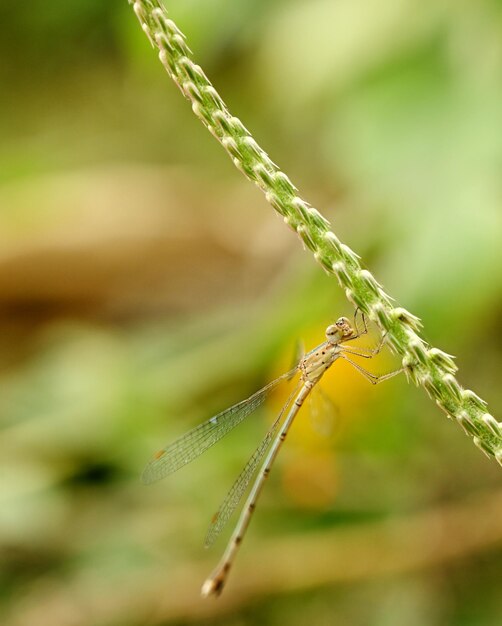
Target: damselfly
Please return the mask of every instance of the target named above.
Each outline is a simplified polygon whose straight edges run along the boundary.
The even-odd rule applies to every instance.
[[[402,368],[379,377],[371,373],[351,359],[352,355],[370,359],[380,351],[385,340],[385,335],[375,349],[346,347],[347,343],[367,333],[366,320],[361,313],[363,329],[357,327],[357,310],[353,325],[343,316],[325,330],[327,340],[302,357],[297,366],[270,383],[246,399],[223,411],[191,430],[157,453],[145,468],[142,477],[143,482],[148,484],[165,477],[196,458],[219,440],[260,406],[271,392],[283,381],[292,378],[296,372],[300,372],[300,379],[276,419],[236,480],[211,522],[206,538],[206,546],[211,545],[224,526],[239,503],[264,454],[269,450],[249,494],[234,531],[219,564],[203,585],[201,591],[203,596],[220,595],[257,503],[258,498],[275,459],[301,406],[314,387],[337,359],[342,358],[353,366],[374,385],[402,372]],[[287,410],[286,418],[280,423]]]

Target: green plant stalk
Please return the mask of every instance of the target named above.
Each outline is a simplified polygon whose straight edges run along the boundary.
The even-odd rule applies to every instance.
[[[256,142],[240,120],[233,116],[199,65],[195,64],[184,36],[173,21],[168,18],[166,10],[159,0],[129,0],[150,43],[159,50],[159,57],[167,72],[191,104],[193,111],[211,133],[223,146],[238,169],[264,192],[268,201],[290,227],[298,234],[304,245],[327,272],[336,276],[349,301],[380,326],[392,348],[401,358],[407,374],[415,384],[423,386],[429,395],[448,416],[454,418],[479,448],[502,465],[502,424],[487,412],[487,404],[472,391],[461,387],[454,375],[457,369],[452,356],[427,344],[419,335],[421,324],[419,319],[401,307],[395,307],[391,298],[368,270],[362,268],[359,257],[330,230],[330,224],[319,212],[300,197],[294,185]]]

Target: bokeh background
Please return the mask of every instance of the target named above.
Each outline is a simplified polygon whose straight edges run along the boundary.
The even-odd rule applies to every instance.
[[[192,465],[155,486],[143,487],[138,476],[151,453],[202,420],[247,396],[291,365],[299,338],[309,348],[322,341],[325,325],[352,312],[334,278],[326,276],[253,186],[244,180],[168,79],[125,0],[36,0],[0,4],[0,474],[0,620],[3,626],[338,624],[350,626],[494,626],[502,623],[502,472],[425,395],[400,376],[375,389],[343,363],[332,370],[323,391],[302,413],[275,468],[223,596],[217,602],[198,599],[200,585],[219,558],[226,536],[208,553],[202,547],[208,521],[285,398],[286,390],[272,398],[264,410]],[[229,105],[310,202],[330,219],[339,237],[353,247],[397,301],[423,319],[429,342],[457,356],[460,381],[489,401],[492,413],[500,419],[502,355],[502,3],[498,0],[265,0],[171,0],[167,4],[200,62]],[[396,358],[384,353],[370,365],[377,374],[397,367]]]

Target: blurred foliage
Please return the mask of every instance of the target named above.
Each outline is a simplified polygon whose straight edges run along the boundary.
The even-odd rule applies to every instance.
[[[304,337],[307,349],[322,340],[324,326],[340,314],[352,314],[335,282],[321,273],[256,191],[237,175],[221,149],[201,127],[158,63],[125,0],[35,1],[0,5],[0,299],[0,383],[2,506],[0,510],[0,617],[4,625],[293,624],[489,626],[502,623],[500,587],[502,529],[500,468],[482,456],[460,430],[403,379],[373,389],[342,364],[329,374],[324,398],[315,398],[298,422],[274,472],[224,596],[215,604],[197,600],[199,585],[219,555],[202,555],[205,525],[284,397],[278,394],[263,412],[190,467],[153,488],[142,488],[138,477],[151,452],[209,415],[242,398],[291,365],[296,339]],[[309,199],[331,219],[338,235],[355,249],[399,302],[423,318],[430,341],[458,357],[461,381],[488,399],[493,413],[500,418],[502,252],[502,3],[498,0],[410,0],[174,1],[166,3],[207,73],[236,113]],[[377,372],[393,368],[392,356],[384,355],[374,366]]]

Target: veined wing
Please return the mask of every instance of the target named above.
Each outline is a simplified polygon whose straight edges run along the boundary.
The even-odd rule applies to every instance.
[[[174,472],[196,458],[217,442],[260,406],[272,390],[285,380],[291,378],[296,371],[295,369],[282,375],[246,399],[225,410],[187,432],[165,448],[157,452],[145,468],[142,475],[142,481],[146,484],[153,483]]]
[[[247,487],[266,451],[269,447],[277,432],[282,416],[296,394],[302,383],[299,383],[290,395],[276,419],[257,448],[252,455],[246,465],[237,478],[222,503],[218,511],[213,517],[205,539],[205,546],[206,548],[211,546],[230,518],[238,505]]]

